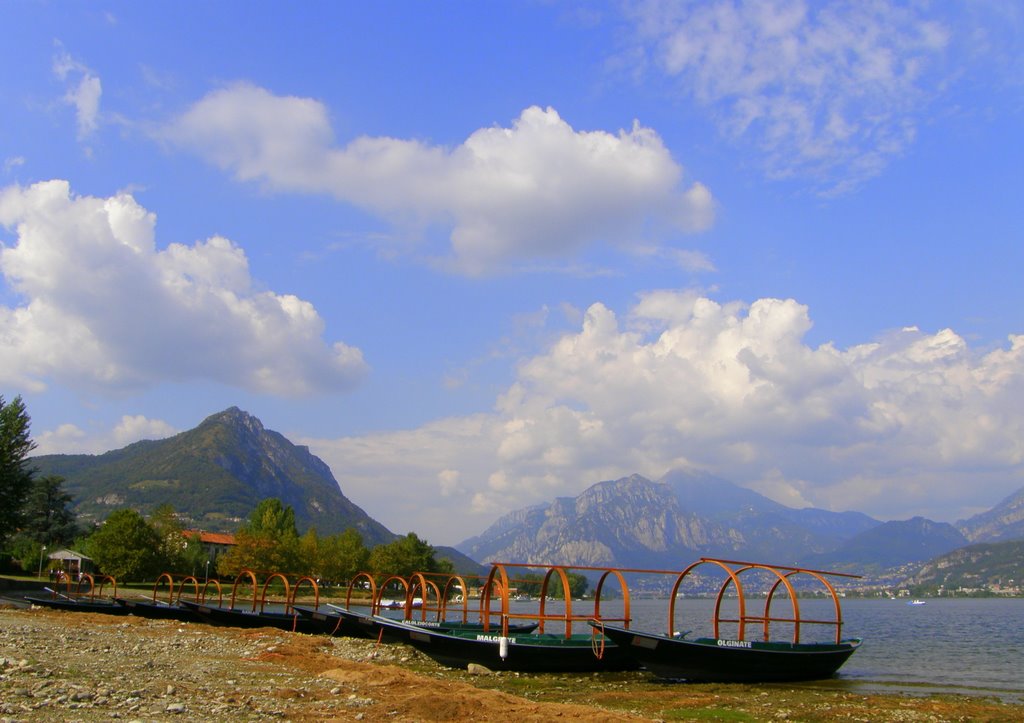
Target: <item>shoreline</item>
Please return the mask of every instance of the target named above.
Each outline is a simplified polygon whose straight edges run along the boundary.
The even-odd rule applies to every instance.
[[[840,716],[867,719],[952,721],[1024,719],[1024,705],[978,696],[858,692],[814,686],[661,683],[644,673],[570,675],[499,674],[478,676],[441,667],[408,646],[364,640],[295,634],[266,628],[252,630],[94,613],[2,608],[0,617],[0,716],[5,720],[62,721],[70,717],[80,720],[202,718],[227,721],[260,719],[393,721],[470,719],[539,721],[554,718],[611,721],[730,717],[739,720],[829,720]]]

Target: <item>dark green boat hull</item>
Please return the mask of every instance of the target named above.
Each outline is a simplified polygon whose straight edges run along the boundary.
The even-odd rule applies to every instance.
[[[837,644],[798,644],[724,640],[705,638],[690,640],[591,623],[646,669],[661,678],[708,682],[776,682],[824,679],[834,675],[861,643],[860,639],[845,640]]]

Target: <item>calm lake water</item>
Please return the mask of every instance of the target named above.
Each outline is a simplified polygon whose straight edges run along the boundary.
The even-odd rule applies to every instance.
[[[862,693],[878,691],[929,694],[940,692],[996,696],[1009,701],[1024,702],[1024,599],[928,599],[925,605],[909,606],[906,600],[843,600],[843,637],[861,637],[865,641],[833,679],[799,685]],[[686,598],[677,603],[675,630],[692,630],[690,637],[710,635],[713,600]],[[632,628],[664,632],[667,626],[667,600],[632,600]],[[831,602],[814,599],[799,600],[801,619],[834,620]],[[608,600],[602,603],[602,616],[621,615],[621,601]],[[778,599],[773,603],[772,616],[785,617],[791,612],[788,600]],[[801,640],[813,640],[812,630],[817,629],[817,639],[829,635],[824,626],[804,626]],[[578,615],[593,610],[591,603],[580,602],[574,608]],[[748,612],[763,610],[763,600],[748,601]],[[722,637],[735,637],[735,625],[723,631]],[[536,609],[536,604],[525,603],[516,607]],[[777,626],[785,638],[785,627],[773,625],[773,638]],[[748,637],[757,632],[751,626]]]

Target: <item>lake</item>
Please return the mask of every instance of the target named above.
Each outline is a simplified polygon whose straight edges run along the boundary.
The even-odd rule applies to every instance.
[[[803,684],[799,686],[861,693],[880,692],[900,692],[924,695],[943,692],[998,697],[1009,701],[1024,702],[1024,599],[988,598],[928,598],[925,605],[909,606],[906,600],[846,599],[842,601],[843,637],[861,637],[865,641],[833,679]],[[690,637],[709,635],[714,600],[685,598],[677,603],[675,630],[692,630]],[[664,632],[667,624],[667,601],[644,599],[631,601],[632,628]],[[830,600],[800,599],[801,619],[834,619]],[[829,631],[824,626],[804,626],[801,640],[820,638]],[[603,616],[621,615],[621,601],[602,601]],[[779,599],[773,603],[772,614],[781,617],[790,614],[789,600]],[[577,615],[594,608],[586,600],[575,604]],[[763,609],[763,600],[749,600],[748,612]],[[734,637],[735,625],[723,630],[723,637]],[[549,613],[565,609],[549,602]],[[536,603],[513,605],[518,608],[536,607]],[[756,632],[750,627],[748,638]]]

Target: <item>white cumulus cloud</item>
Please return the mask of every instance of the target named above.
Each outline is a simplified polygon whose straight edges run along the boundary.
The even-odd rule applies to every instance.
[[[163,420],[147,418],[143,415],[124,415],[112,429],[85,431],[76,425],[68,423],[59,425],[56,429],[45,430],[33,437],[37,445],[33,455],[59,454],[101,454],[113,449],[118,449],[141,440],[163,439],[174,435],[179,431]]]
[[[770,299],[722,304],[692,292],[666,290],[647,293],[624,316],[597,302],[587,310],[579,329],[558,339],[545,352],[522,362],[515,382],[499,398],[493,413],[436,422],[415,430],[336,440],[306,440],[333,468],[344,489],[387,525],[420,530],[453,544],[451,497],[441,500],[431,479],[442,479],[442,491],[456,478],[465,507],[458,510],[465,535],[477,533],[503,512],[578,492],[595,482],[637,472],[656,478],[673,467],[689,466],[708,470],[788,504],[860,510],[887,520],[919,514],[950,522],[979,507],[989,506],[1024,485],[1024,335],[1012,336],[1007,347],[977,352],[951,329],[929,334],[911,327],[844,350],[829,344],[812,347],[804,339],[812,324],[807,307],[793,300]],[[405,489],[400,501],[388,490]]]
[[[0,226],[14,231],[14,238],[0,246],[0,274],[25,303],[0,309],[0,381],[38,391],[53,379],[73,386],[109,389],[140,388],[168,381],[211,380],[269,394],[296,395],[351,387],[366,370],[360,350],[339,342],[328,345],[322,339],[324,323],[310,303],[294,296],[254,290],[244,250],[229,240],[218,236],[190,245],[174,243],[160,250],[155,243],[155,216],[126,192],[105,198],[74,196],[67,181],[55,180],[24,187],[14,185],[0,190]]]
[[[510,127],[481,128],[452,150],[414,140],[361,136],[340,147],[335,142],[325,106],[313,99],[279,96],[249,84],[239,84],[210,93],[164,129],[164,138],[194,151],[244,181],[257,181],[275,190],[329,194],[400,224],[440,224],[451,229],[448,265],[459,272],[477,274],[526,260],[563,257],[596,243],[614,243],[640,233],[646,222],[685,232],[705,229],[715,214],[710,191],[698,182],[683,186],[683,172],[654,131],[638,124],[617,132],[574,130],[553,108],[527,107]]]

